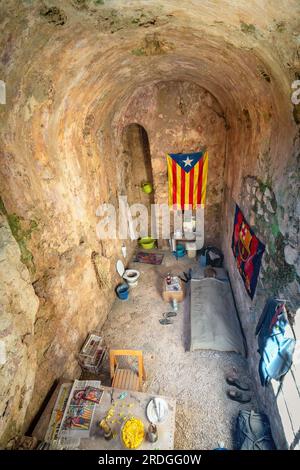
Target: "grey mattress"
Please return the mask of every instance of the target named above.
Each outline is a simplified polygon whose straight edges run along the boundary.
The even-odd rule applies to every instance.
[[[193,351],[201,349],[206,349],[224,351],[234,351],[245,356],[244,340],[236,310],[229,281],[212,278],[201,278],[199,275],[200,279],[191,279],[191,296],[190,300],[191,304],[191,339],[190,350]],[[224,279],[222,271],[222,278]]]

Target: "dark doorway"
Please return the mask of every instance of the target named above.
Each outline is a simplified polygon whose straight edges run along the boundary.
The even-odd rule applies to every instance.
[[[128,194],[128,197],[131,203],[141,202],[146,205],[149,205],[154,202],[154,194],[153,190],[150,194],[145,194],[142,188],[144,183],[150,183],[153,189],[153,179],[149,141],[147,132],[141,125],[134,123],[135,124],[130,124],[124,129],[123,142],[124,152],[129,156],[131,177],[131,181],[133,181],[133,186]]]

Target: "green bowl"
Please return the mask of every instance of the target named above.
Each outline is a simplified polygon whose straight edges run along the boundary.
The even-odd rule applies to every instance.
[[[144,249],[150,249],[154,248],[155,243],[155,239],[154,239],[151,237],[142,237],[139,241],[139,245]]]

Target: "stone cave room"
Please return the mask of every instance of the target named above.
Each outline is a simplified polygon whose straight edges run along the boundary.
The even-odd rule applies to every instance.
[[[54,451],[43,455],[64,455],[63,451],[97,451],[102,464],[124,464],[141,450],[158,464],[157,451],[167,451],[175,463],[196,463],[197,451],[232,450],[300,450],[300,2],[296,0],[1,0],[0,5],[0,443],[2,461],[34,454],[35,450]],[[207,452],[227,459],[233,453]]]

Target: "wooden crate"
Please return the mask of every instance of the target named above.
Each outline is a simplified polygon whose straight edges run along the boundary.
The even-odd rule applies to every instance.
[[[171,302],[174,300],[178,301],[176,302],[181,302],[183,301],[185,296],[184,287],[182,281],[180,281],[181,290],[177,291],[170,291],[166,290],[166,285],[167,287],[166,281],[164,281],[164,286],[162,296],[163,296],[163,300],[167,302]]]

